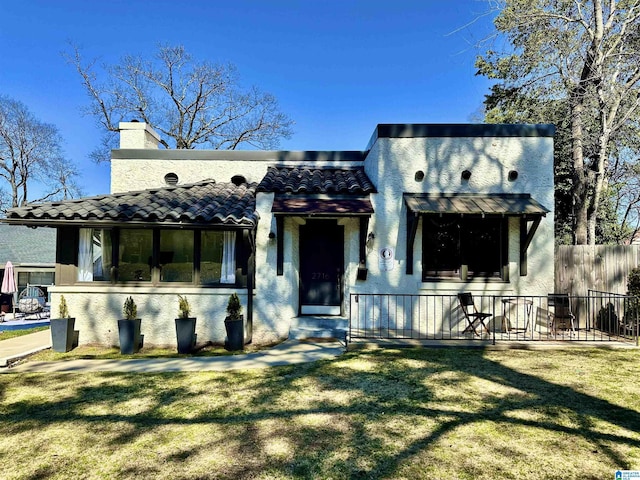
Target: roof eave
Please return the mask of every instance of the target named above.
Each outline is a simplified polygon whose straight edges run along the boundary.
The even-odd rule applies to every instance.
[[[22,225],[30,227],[49,227],[53,228],[65,226],[88,227],[96,227],[105,228],[106,226],[113,227],[139,227],[162,226],[173,228],[192,228],[247,229],[255,228],[256,222],[249,221],[241,223],[181,222],[151,221],[140,221],[133,220],[129,221],[94,220],[72,219],[65,219],[61,220],[51,219],[11,219],[3,218],[0,222],[16,225]]]

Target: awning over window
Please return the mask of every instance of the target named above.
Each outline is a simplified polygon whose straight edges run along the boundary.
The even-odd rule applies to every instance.
[[[374,213],[372,205],[369,198],[359,197],[346,198],[342,197],[297,195],[293,196],[277,196],[273,200],[272,213],[277,214],[313,216],[369,216]]]
[[[523,276],[527,274],[527,250],[540,223],[542,217],[551,211],[527,194],[459,194],[425,193],[416,194],[404,193],[404,200],[407,207],[407,253],[406,274],[413,274],[413,247],[420,216],[425,215],[437,215],[452,214],[456,215],[505,216],[512,216],[521,217],[520,226],[520,274]]]
[[[405,203],[410,211],[421,214],[445,214],[523,216],[531,215],[538,216],[544,216],[550,211],[534,199],[528,194],[430,194],[404,194]]]

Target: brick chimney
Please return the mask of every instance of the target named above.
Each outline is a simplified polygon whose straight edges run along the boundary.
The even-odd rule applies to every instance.
[[[120,144],[120,149],[157,149],[160,142],[160,137],[156,131],[147,124],[142,122],[133,121],[131,122],[119,122]]]

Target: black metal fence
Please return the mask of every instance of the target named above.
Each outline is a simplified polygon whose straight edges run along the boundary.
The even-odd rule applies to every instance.
[[[473,304],[464,309],[457,295],[358,294],[350,294],[349,339],[477,340],[494,342],[506,340],[537,341],[614,341],[638,344],[638,337],[640,314],[640,298],[590,290],[587,296],[549,295],[545,296],[483,295],[473,295]]]

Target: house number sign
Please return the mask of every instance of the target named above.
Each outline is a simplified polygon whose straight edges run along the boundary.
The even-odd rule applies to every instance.
[[[390,271],[394,269],[395,258],[394,255],[394,249],[390,247],[384,247],[380,249],[379,261],[379,265],[380,271]]]

